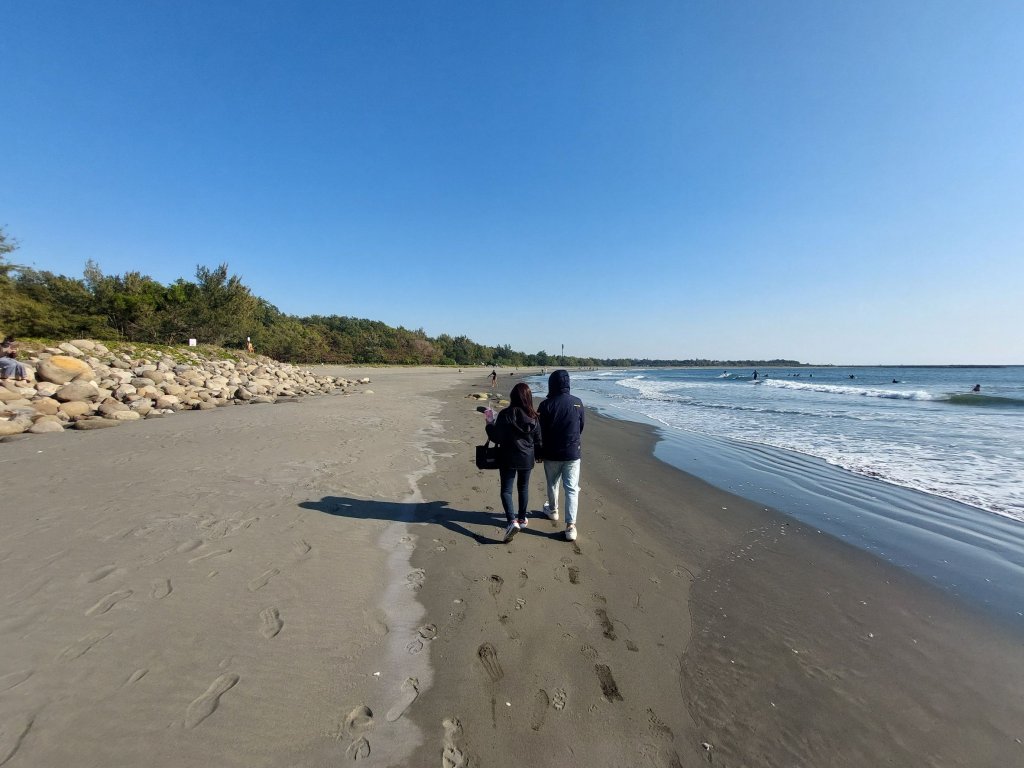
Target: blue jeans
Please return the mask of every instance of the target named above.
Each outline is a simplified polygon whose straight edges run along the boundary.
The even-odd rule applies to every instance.
[[[508,523],[511,524],[516,518],[513,505],[513,484],[517,485],[519,507],[519,519],[525,519],[528,511],[529,482],[532,469],[513,469],[499,468],[500,484],[500,494],[503,507]]]
[[[575,525],[577,515],[578,503],[580,469],[581,459],[562,461],[544,460],[546,483],[547,500],[551,509],[558,509],[559,485],[565,489],[565,521],[567,525]]]

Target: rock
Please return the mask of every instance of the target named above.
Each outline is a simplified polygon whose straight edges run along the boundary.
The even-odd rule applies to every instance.
[[[39,434],[63,432],[64,428],[62,424],[59,420],[37,420],[27,431],[33,434]]]
[[[66,353],[68,355],[78,358],[84,357],[85,353],[74,344],[65,342],[59,345],[59,349]]]
[[[216,402],[211,401],[200,401],[194,408],[194,410],[213,410],[217,408]]]
[[[89,381],[95,379],[95,374],[90,366],[86,363],[73,357],[61,355],[54,355],[49,358],[41,360],[37,368],[36,375],[41,380],[59,384],[65,384],[74,380]]]
[[[68,344],[86,352],[99,352],[97,343],[90,340],[82,339],[78,339],[74,340],[71,340]],[[104,351],[106,351],[104,347]]]
[[[41,381],[36,384],[36,391],[39,396],[48,398],[53,396],[60,387],[61,385],[50,382]]]
[[[125,410],[111,413],[107,418],[117,421],[132,421],[141,419],[143,415],[133,410]]]
[[[77,419],[93,412],[95,407],[90,403],[82,401],[73,401],[64,403],[59,406],[59,411],[71,419]]]
[[[158,396],[155,402],[156,407],[159,409],[165,409],[172,408],[178,405],[180,402],[179,398],[173,395]]]
[[[123,403],[116,401],[107,401],[100,404],[97,409],[98,413],[105,417],[111,418],[118,413],[128,411],[130,407]]]
[[[19,417],[14,419],[0,419],[0,436],[6,436],[20,434],[26,431],[32,426],[32,422],[28,419],[23,417]]]
[[[54,415],[58,413],[59,409],[59,403],[55,399],[48,397],[32,400],[31,405],[38,413],[46,415]]]
[[[0,403],[5,403],[17,400],[21,400],[24,399],[24,395],[20,392],[0,387]]]
[[[98,417],[81,418],[74,423],[73,428],[80,430],[90,430],[101,429],[119,426],[121,422],[117,420]]]
[[[64,385],[58,389],[54,396],[58,400],[62,402],[78,402],[94,400],[99,396],[99,389],[90,383],[76,381]]]

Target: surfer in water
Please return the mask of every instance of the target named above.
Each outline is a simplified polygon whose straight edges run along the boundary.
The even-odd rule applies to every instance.
[[[754,370],[752,378],[754,379],[752,380],[757,380],[758,378],[758,372],[755,370]]]
[[[976,384],[972,389],[972,392],[979,393],[981,390],[980,384]]]

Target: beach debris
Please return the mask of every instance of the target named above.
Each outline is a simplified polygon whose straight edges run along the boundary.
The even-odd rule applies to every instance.
[[[702,741],[701,746],[705,751],[709,752],[714,748],[713,745],[708,742],[703,742]]]

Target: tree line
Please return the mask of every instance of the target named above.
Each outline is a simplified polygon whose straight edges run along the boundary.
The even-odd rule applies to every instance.
[[[299,317],[283,313],[265,299],[255,296],[237,275],[230,274],[226,263],[213,268],[197,266],[193,280],[180,278],[167,285],[137,271],[105,276],[96,262],[88,261],[81,279],[15,264],[8,259],[18,246],[0,227],[0,332],[18,337],[59,338],[81,337],[174,345],[195,337],[199,343],[243,349],[249,336],[257,351],[278,360],[301,363],[372,364],[497,365],[511,367],[626,367],[636,365],[689,365],[768,364],[764,361],[659,361],[550,355],[543,351],[530,354],[512,349],[510,345],[489,346],[476,343],[465,335],[429,337],[422,329],[394,328],[380,321],[336,315]],[[771,361],[778,365],[799,365],[794,361]]]

